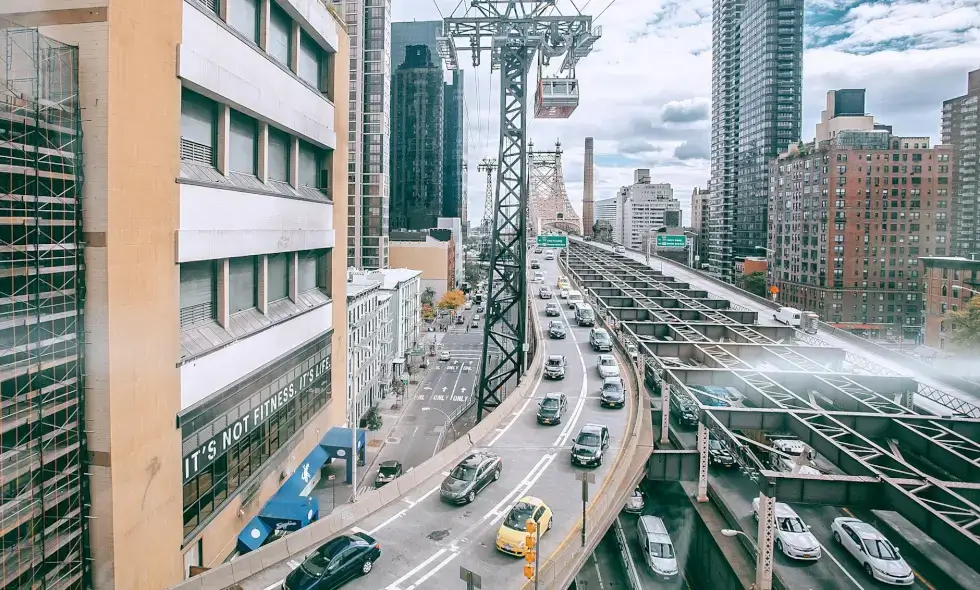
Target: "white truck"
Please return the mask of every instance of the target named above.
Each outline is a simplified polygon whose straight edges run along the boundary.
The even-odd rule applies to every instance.
[[[800,327],[802,322],[802,317],[803,313],[798,309],[790,307],[781,307],[773,316],[774,320],[792,327]]]

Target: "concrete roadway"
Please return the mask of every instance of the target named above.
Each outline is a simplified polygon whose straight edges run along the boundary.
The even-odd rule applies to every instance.
[[[523,559],[501,554],[495,547],[495,536],[503,518],[518,499],[527,493],[542,498],[554,512],[553,529],[542,536],[540,556],[546,559],[571,532],[582,510],[576,473],[581,469],[570,466],[570,445],[584,423],[602,423],[610,428],[611,443],[602,466],[594,470],[597,479],[591,493],[596,494],[619,452],[628,412],[600,408],[597,394],[600,383],[595,367],[598,355],[588,345],[588,328],[571,327],[565,340],[543,340],[543,354],[564,354],[568,358],[567,377],[561,381],[539,381],[533,385],[533,395],[495,430],[475,446],[490,449],[504,458],[501,478],[487,487],[471,505],[459,507],[442,502],[437,491],[444,476],[433,477],[402,501],[388,506],[356,524],[358,529],[367,531],[381,543],[382,555],[372,573],[348,584],[345,588],[368,590],[404,590],[458,588],[460,565],[482,575],[483,587],[502,590],[519,587],[524,582]],[[545,393],[560,391],[568,394],[570,406],[561,425],[550,427],[536,424],[536,405]],[[245,590],[273,590],[298,563],[298,558],[274,565],[243,583]],[[550,261],[542,264],[548,284],[555,285],[558,276],[557,263]],[[540,322],[546,325],[543,300],[534,300]],[[565,305],[566,322],[571,314]]]
[[[834,518],[854,515],[849,509],[829,506],[794,504],[793,508],[807,524],[811,526],[811,531],[823,547],[823,555],[816,563],[793,560],[776,550],[775,567],[783,581],[794,590],[815,590],[849,588],[864,590],[893,587],[872,580],[849,553],[832,541],[830,526]],[[711,468],[708,480],[738,519],[738,528],[754,538],[758,531],[758,525],[752,514],[752,500],[759,494],[758,486],[737,469]],[[906,554],[904,556],[916,574],[916,580],[912,588],[935,590],[927,578],[932,567]],[[696,431],[685,429],[672,420],[671,424],[685,448],[696,448]],[[866,518],[864,514],[857,514],[857,518]]]
[[[573,590],[630,590],[628,579],[623,565],[623,559],[612,527],[610,527],[592,554],[577,574]]]
[[[405,470],[420,464],[432,456],[444,446],[453,442],[454,432],[447,424],[446,415],[450,415],[471,398],[479,373],[482,342],[481,330],[471,329],[468,333],[463,325],[453,325],[448,332],[441,334],[436,357],[428,357],[431,364],[415,397],[407,401],[403,413],[387,438],[372,469],[359,478],[360,482],[359,489],[360,493],[372,488],[381,462],[389,460],[401,461]],[[438,361],[438,352],[449,350],[452,356],[450,361]],[[468,326],[471,312],[464,312]],[[463,371],[464,365],[469,371]]]
[[[673,276],[678,280],[691,283],[719,298],[726,299],[750,310],[759,312],[759,322],[763,325],[781,325],[772,318],[772,310],[748,297],[732,290],[725,290],[706,280],[687,266],[668,260],[657,258],[651,258],[651,267],[657,270],[663,269],[665,274]],[[829,345],[867,359],[898,374],[914,378],[919,382],[972,403],[980,403],[980,399],[972,394],[939,382],[916,372],[914,368],[879,356],[849,342],[825,332],[820,332],[815,336]],[[928,400],[918,400],[925,407],[941,414],[948,414],[949,410],[937,404],[930,404]],[[627,251],[625,256],[642,263],[645,259],[643,254],[635,251]],[[593,242],[589,242],[591,246],[613,251],[611,247]]]

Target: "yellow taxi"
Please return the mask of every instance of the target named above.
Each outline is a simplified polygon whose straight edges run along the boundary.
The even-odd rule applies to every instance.
[[[526,521],[531,518],[536,522],[542,536],[551,529],[553,514],[551,510],[541,499],[531,496],[525,496],[518,501],[505,518],[497,533],[496,540],[496,548],[505,553],[516,556],[524,556],[527,549],[525,542],[527,536]]]
[[[558,279],[557,286],[560,289],[564,287],[566,287],[566,288],[570,286],[569,280],[565,277],[561,275]]]

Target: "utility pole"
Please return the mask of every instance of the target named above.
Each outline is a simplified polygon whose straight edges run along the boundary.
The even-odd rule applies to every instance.
[[[493,184],[494,173],[497,168],[497,159],[485,158],[478,166],[478,172],[486,172],[487,176],[485,198],[485,209],[481,225],[483,231],[483,235],[480,254],[480,261],[488,261],[490,257],[490,247],[491,243],[494,203],[494,182]]]
[[[437,39],[439,53],[449,70],[458,70],[457,51],[471,51],[473,67],[479,67],[484,51],[490,54],[491,70],[501,72],[500,117],[500,135],[497,176],[498,189],[492,214],[492,230],[489,262],[490,270],[483,350],[485,361],[482,365],[477,403],[477,421],[482,420],[484,412],[500,405],[506,385],[515,386],[525,369],[527,344],[526,249],[528,198],[527,111],[528,76],[537,55],[538,78],[535,114],[541,117],[568,117],[578,103],[578,84],[574,77],[574,69],[579,59],[588,55],[602,32],[593,29],[591,17],[552,15],[556,8],[556,0],[471,0],[465,16],[444,19],[445,36]],[[542,67],[563,56],[560,71],[569,73],[566,78],[542,78]],[[455,38],[467,41],[457,49]],[[495,355],[487,355],[492,347]]]

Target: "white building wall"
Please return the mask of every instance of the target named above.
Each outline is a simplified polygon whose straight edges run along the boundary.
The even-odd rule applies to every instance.
[[[462,220],[459,218],[444,218],[442,217],[437,219],[437,227],[441,229],[448,229],[452,231],[455,247],[455,284],[459,287],[464,280],[465,274],[464,263],[465,241],[464,241]],[[465,197],[462,202],[465,202]]]
[[[642,249],[646,236],[665,226],[664,212],[669,210],[674,211],[681,211],[680,202],[674,198],[673,189],[669,183],[652,184],[648,183],[640,183],[624,187],[619,191],[622,229],[622,244],[631,249]]]
[[[348,373],[349,377],[347,401],[353,405],[353,416],[360,419],[369,408],[377,404],[380,400],[379,382],[382,373],[381,366],[384,356],[384,351],[381,345],[381,327],[382,321],[379,303],[379,287],[376,283],[367,288],[358,289],[357,295],[347,296],[348,314]]]

